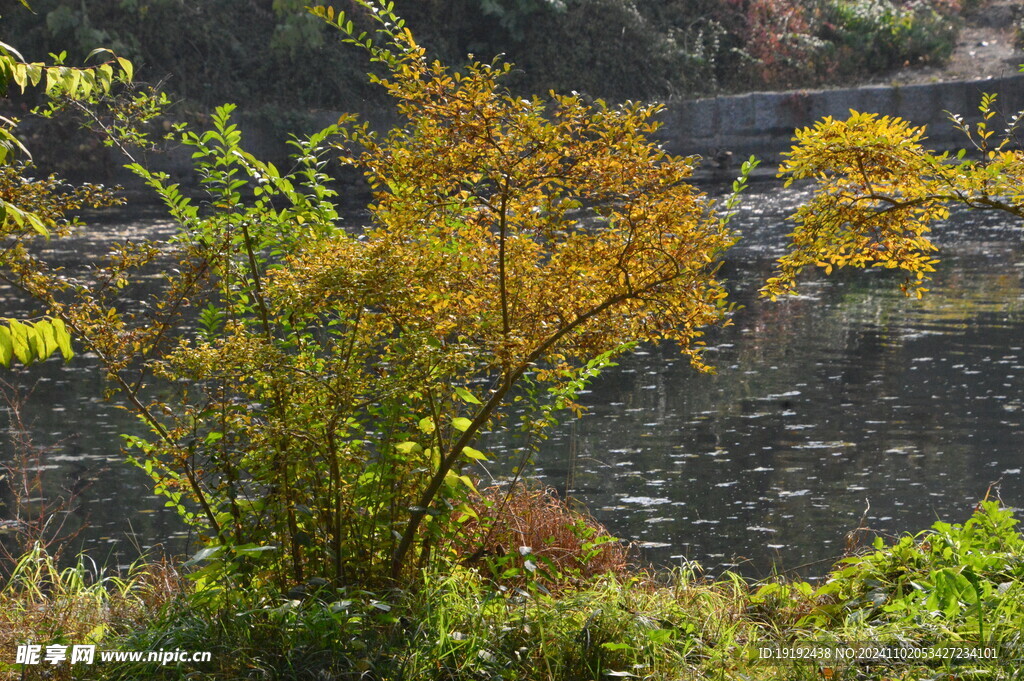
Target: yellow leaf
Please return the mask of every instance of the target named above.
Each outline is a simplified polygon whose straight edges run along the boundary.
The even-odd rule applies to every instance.
[[[127,59],[123,57],[117,57],[116,60],[118,64],[121,68],[124,73],[127,80],[132,82],[133,78],[134,70],[132,63]]]
[[[484,461],[488,461],[487,457],[482,453],[478,450],[468,446],[463,448],[462,453],[468,458],[474,460]]]

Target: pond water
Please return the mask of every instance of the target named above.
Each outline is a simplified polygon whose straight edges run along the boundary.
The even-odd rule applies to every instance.
[[[740,309],[729,327],[709,334],[708,357],[717,368],[715,375],[698,374],[669,346],[644,348],[605,372],[583,397],[589,413],[563,423],[541,446],[534,475],[541,481],[582,502],[618,536],[638,543],[642,558],[663,566],[696,560],[711,574],[730,568],[757,578],[775,569],[820,576],[846,550],[847,535],[861,524],[885,535],[924,529],[937,519],[963,521],[982,497],[999,494],[1007,505],[1024,504],[1024,233],[1003,217],[957,214],[937,230],[943,260],[929,293],[921,302],[901,295],[898,278],[882,272],[844,272],[832,277],[809,275],[798,298],[776,303],[758,301],[755,294],[782,248],[785,216],[803,196],[799,191],[763,190],[748,200],[739,225],[747,237],[730,255],[725,271]],[[98,559],[122,559],[161,541],[180,551],[185,534],[150,491],[144,475],[124,463],[117,434],[137,428],[128,415],[102,399],[103,384],[82,357],[67,366],[53,360],[10,379],[35,388],[24,409],[37,444],[47,449],[45,486],[51,494],[65,488],[77,496],[65,519],[69,530],[86,525],[79,536]],[[160,229],[149,219],[123,224],[121,231]],[[491,451],[513,457],[514,442],[491,441]]]

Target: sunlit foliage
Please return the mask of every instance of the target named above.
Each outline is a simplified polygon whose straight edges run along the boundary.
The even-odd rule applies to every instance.
[[[114,385],[151,430],[151,436],[129,438],[140,466],[206,542],[197,579],[206,594],[220,593],[214,586],[258,582],[284,586],[314,577],[363,585],[410,578],[428,562],[467,554],[460,528],[479,513],[470,501],[485,454],[477,449],[480,434],[500,427],[539,432],[563,409],[579,411],[574,395],[633,343],[669,341],[702,370],[700,337],[706,327],[726,321],[725,290],[716,275],[721,255],[736,238],[716,206],[688,182],[697,159],[672,157],[651,140],[658,106],[586,104],[577,96],[525,100],[510,94],[501,83],[512,67],[499,61],[469,64],[457,71],[430,60],[389,6],[367,1],[353,19],[322,9],[319,14],[381,65],[383,76],[373,78],[395,102],[404,122],[383,136],[348,118],[294,144],[296,167],[285,173],[245,151],[229,105],[219,109],[208,132],[185,131],[179,140],[192,149],[203,197],[192,201],[163,175],[132,166],[163,199],[178,227],[169,242],[123,244],[90,276],[70,280],[30,259],[11,267],[21,285],[43,300],[103,364]],[[367,225],[343,225],[325,167],[332,154],[362,171],[374,190]],[[122,297],[151,267],[161,270],[164,287],[143,309]],[[175,390],[154,392],[146,385],[154,375]]]
[[[509,65],[473,63],[457,74],[428,58],[395,18],[378,15],[386,25],[395,25],[384,48],[356,34],[351,22],[326,10],[320,12],[388,66],[389,76],[380,80],[411,124],[381,140],[360,138],[366,150],[355,159],[377,189],[373,210],[378,226],[365,235],[374,260],[396,264],[403,280],[390,294],[385,313],[398,327],[427,334],[441,342],[443,348],[473,358],[465,376],[489,381],[480,406],[469,410],[463,432],[433,443],[441,458],[396,551],[403,556],[423,513],[464,450],[524,374],[538,368],[538,379],[564,382],[586,360],[614,352],[625,342],[671,339],[700,367],[696,341],[703,327],[721,320],[725,293],[713,275],[717,256],[734,241],[725,222],[712,214],[710,204],[687,183],[694,160],[670,157],[649,140],[657,107],[629,104],[619,109],[586,106],[576,97],[555,97],[549,102],[518,99],[503,92],[498,84]],[[349,266],[349,258],[329,257],[306,269],[313,274],[296,288],[295,300],[331,301],[320,281],[336,281]]]
[[[925,130],[900,119],[854,112],[844,121],[828,118],[797,132],[795,146],[779,169],[788,186],[794,180],[811,179],[817,183],[814,196],[794,213],[795,226],[789,252],[779,260],[777,273],[761,292],[772,298],[795,292],[796,276],[807,266],[820,266],[827,272],[843,267],[879,267],[903,270],[908,276],[903,289],[920,297],[924,292],[928,274],[934,270],[936,247],[931,238],[931,225],[948,216],[948,206],[957,204],[979,210],[999,210],[1024,219],[1024,155],[1014,143],[1020,115],[1012,116],[999,131],[993,96],[985,96],[980,106],[980,121],[970,125],[957,115],[952,118],[973,146],[970,153],[940,154],[923,147]]]
[[[29,164],[17,157],[29,158],[29,153],[15,134],[17,119],[0,117],[0,243],[0,265],[11,267],[21,276],[33,277],[32,258],[25,252],[25,243],[31,239],[49,236],[51,229],[64,230],[70,223],[69,215],[84,207],[100,207],[117,202],[109,190],[97,185],[69,186],[54,177],[35,179],[28,177]],[[29,63],[10,45],[0,42],[0,96],[15,87],[23,91],[38,86],[50,100],[87,101],[109,92],[117,81],[130,81],[132,74],[131,62],[99,49],[92,55],[108,55],[109,60],[91,68],[72,68],[59,64]],[[66,359],[71,356],[70,338],[61,319],[29,321],[0,319],[0,365],[8,367],[15,358],[25,365],[44,358],[59,350]]]

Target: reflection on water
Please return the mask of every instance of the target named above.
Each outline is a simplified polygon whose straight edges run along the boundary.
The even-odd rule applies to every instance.
[[[726,270],[737,301],[746,306],[735,314],[733,325],[710,335],[708,356],[719,370],[716,375],[698,375],[669,347],[646,348],[608,370],[583,397],[590,413],[561,425],[543,445],[537,460],[539,478],[583,501],[619,536],[642,543],[645,557],[663,565],[694,559],[714,573],[730,565],[750,575],[764,575],[773,565],[820,575],[845,548],[845,537],[861,520],[875,531],[894,533],[924,529],[936,519],[962,520],[994,482],[1006,504],[1021,505],[1024,492],[1024,252],[1019,231],[1002,219],[957,215],[941,231],[943,263],[924,301],[906,299],[889,273],[846,272],[830,278],[811,276],[797,299],[771,304],[753,297],[782,245],[782,216],[801,196],[794,191],[755,197],[744,217],[745,241],[732,253]],[[143,474],[123,464],[117,434],[137,427],[129,416],[101,400],[103,386],[82,357],[66,367],[54,360],[15,377],[36,387],[29,405],[38,444],[52,445],[50,487],[75,485],[82,493],[71,522],[89,521],[83,536],[102,547],[115,540],[130,554],[124,534],[133,529],[144,547],[181,530],[150,493]],[[514,440],[490,444],[495,453],[514,449]]]

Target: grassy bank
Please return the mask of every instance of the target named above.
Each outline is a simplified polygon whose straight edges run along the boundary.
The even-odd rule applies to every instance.
[[[624,569],[584,578],[578,570],[562,571],[541,556],[516,562],[525,568],[488,576],[489,568],[453,566],[444,573],[425,574],[415,589],[370,592],[313,581],[283,595],[237,588],[200,590],[164,565],[141,565],[123,577],[98,579],[82,565],[61,572],[38,550],[22,559],[0,597],[1,668],[8,678],[154,679],[610,679],[1014,679],[1014,649],[1024,628],[1024,542],[1011,511],[986,501],[964,524],[939,523],[915,536],[884,541],[841,560],[820,584],[788,580],[749,582],[735,575],[702,580],[695,565],[662,574]],[[12,665],[16,645],[29,641],[46,646],[94,643],[99,651],[207,651],[209,663],[104,662]]]

